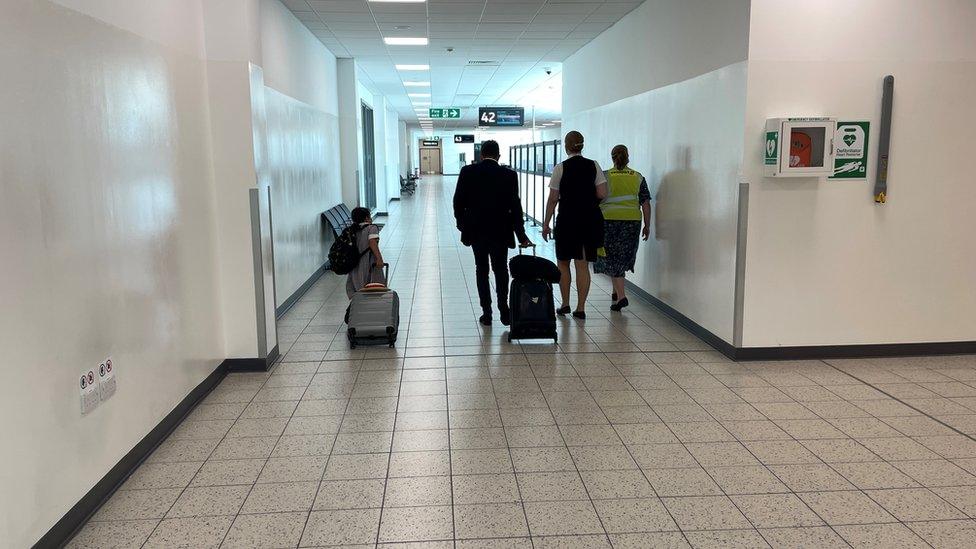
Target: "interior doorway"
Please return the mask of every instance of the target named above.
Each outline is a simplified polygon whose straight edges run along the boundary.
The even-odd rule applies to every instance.
[[[422,147],[420,150],[420,168],[422,173],[427,174],[442,174],[442,166],[441,149],[432,147]]]
[[[364,193],[363,205],[372,211],[376,209],[377,202],[375,160],[374,127],[374,123],[373,110],[363,102],[361,106],[362,112],[363,154],[363,171]]]

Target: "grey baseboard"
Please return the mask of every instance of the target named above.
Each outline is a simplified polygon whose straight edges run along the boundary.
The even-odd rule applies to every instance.
[[[278,320],[288,311],[329,268],[329,262],[326,261],[308,277],[308,279],[285,300],[280,306],[276,308],[275,314]]]
[[[631,282],[626,281],[628,290],[642,297],[686,329],[731,359],[743,361],[754,360],[790,360],[911,356],[923,356],[965,354],[976,354],[976,341],[966,341],[843,345],[799,346],[755,347],[736,347],[712,333],[683,314]]]
[[[625,283],[628,291],[635,293],[650,303],[677,322],[681,326],[695,335],[714,348],[730,358],[735,358],[735,349],[732,345],[695,322],[680,312],[657,298],[628,280]]]
[[[271,366],[280,355],[279,348],[277,345],[270,351],[268,358],[235,358],[225,359],[222,363],[227,372],[263,372],[269,370]]]
[[[42,537],[34,545],[35,549],[57,548],[66,545],[100,507],[151,454],[184,419],[202,399],[208,395],[228,373],[226,361],[220,364],[211,374],[196,387],[168,414],[131,450]]]

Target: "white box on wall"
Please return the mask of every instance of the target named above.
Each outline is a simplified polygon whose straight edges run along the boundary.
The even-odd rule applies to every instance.
[[[765,177],[827,177],[833,174],[835,152],[833,140],[837,122],[835,118],[819,117],[807,117],[805,118],[777,118],[767,119],[765,129],[764,172]]]

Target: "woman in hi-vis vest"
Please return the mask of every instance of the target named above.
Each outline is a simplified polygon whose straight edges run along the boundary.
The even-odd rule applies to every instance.
[[[636,256],[640,236],[646,241],[650,233],[650,196],[646,181],[640,173],[629,168],[629,152],[625,145],[616,145],[610,153],[615,167],[606,172],[608,187],[608,194],[601,204],[604,221],[605,248],[598,252],[598,259],[594,268],[595,272],[609,275],[612,279],[613,292],[611,310],[618,311],[629,305],[625,292],[625,273],[634,271]]]

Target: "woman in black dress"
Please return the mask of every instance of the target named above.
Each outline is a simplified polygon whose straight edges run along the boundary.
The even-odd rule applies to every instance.
[[[577,278],[578,304],[572,316],[585,320],[585,304],[590,286],[589,263],[597,260],[597,249],[603,246],[603,220],[599,204],[607,193],[606,178],[598,163],[581,155],[585,141],[581,133],[572,131],[566,134],[564,141],[567,159],[554,167],[550,182],[550,191],[547,203],[542,235],[546,241],[551,234],[555,238],[556,256],[561,275],[560,286],[562,305],[557,311],[560,316],[570,313],[569,294],[572,278],[570,262],[574,262]],[[554,231],[549,228],[558,203],[559,209]]]

